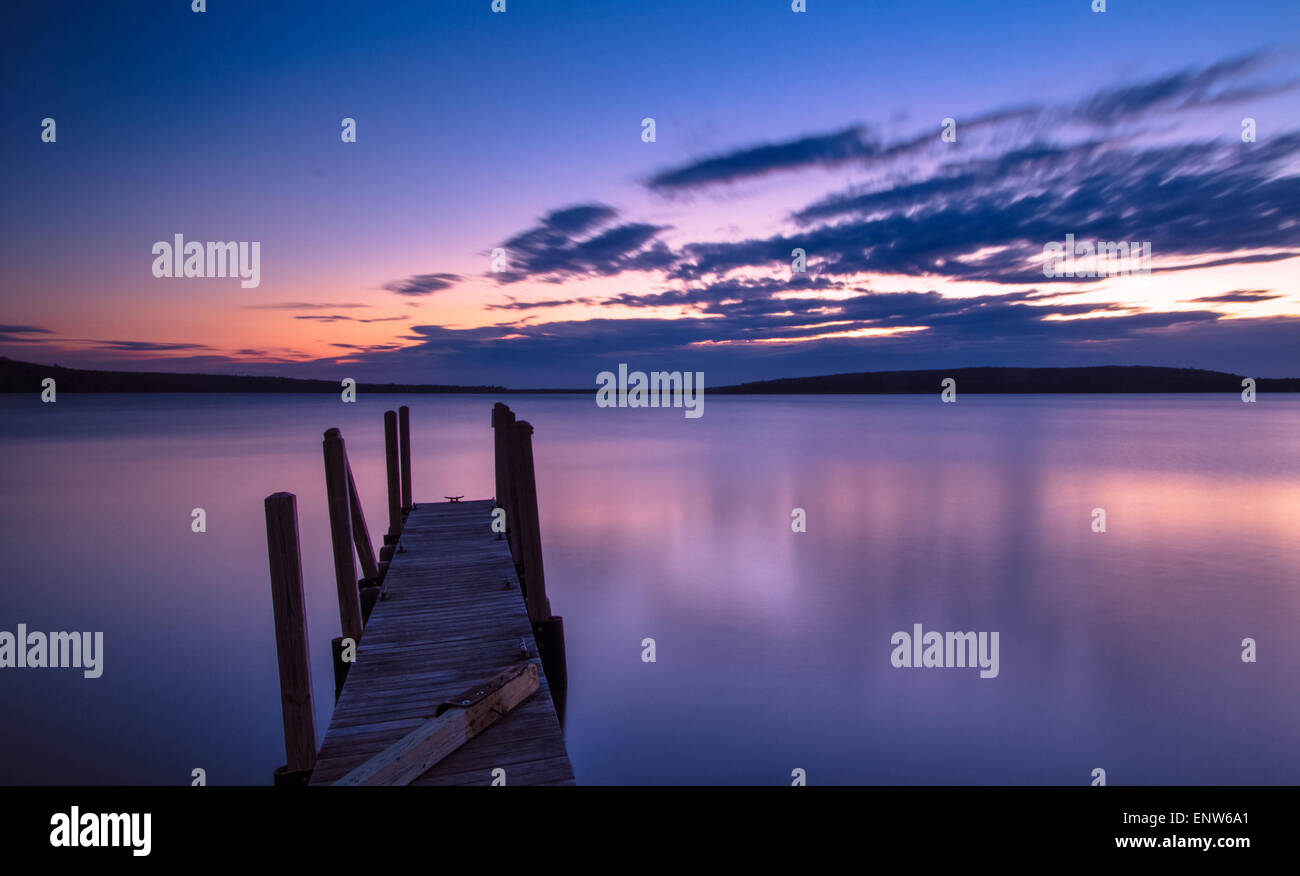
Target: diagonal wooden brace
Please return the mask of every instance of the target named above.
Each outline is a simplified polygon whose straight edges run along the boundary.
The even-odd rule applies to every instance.
[[[537,664],[531,661],[517,664],[458,696],[439,704],[433,717],[404,737],[357,767],[334,783],[338,785],[407,785],[526,700],[539,689]]]

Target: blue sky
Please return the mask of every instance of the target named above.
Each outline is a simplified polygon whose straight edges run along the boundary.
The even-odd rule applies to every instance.
[[[801,15],[784,2],[521,2],[496,15],[488,3],[212,3],[199,15],[182,2],[104,6],[53,2],[6,7],[1,108],[4,179],[0,355],[67,365],[351,377],[407,381],[583,386],[618,360],[637,367],[704,370],[712,383],[839,371],[979,365],[1155,364],[1218,368],[1266,376],[1299,375],[1296,203],[1300,203],[1299,7],[1294,3],[1113,3],[1100,15],[1087,2],[882,4],[811,0]],[[1154,270],[1148,281],[1044,282],[1035,253],[1064,236],[1153,243]],[[149,247],[178,233],[192,240],[260,240],[263,282],[253,289],[222,279],[155,279]],[[809,254],[807,275],[791,274],[789,251],[801,243]],[[489,252],[507,249],[511,270],[493,274]],[[357,119],[357,143],[340,142],[341,118]],[[941,119],[957,120],[958,142],[940,142]],[[56,118],[57,142],[40,141],[42,118]],[[1256,119],[1257,141],[1240,141],[1244,117]],[[656,142],[642,142],[642,118],[656,119]]]

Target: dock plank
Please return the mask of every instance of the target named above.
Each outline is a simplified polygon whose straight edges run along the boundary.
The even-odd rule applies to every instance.
[[[411,783],[415,785],[489,785],[495,768],[505,769],[507,784],[573,785],[574,779],[551,693],[541,664],[507,542],[490,532],[492,502],[418,503],[408,516],[385,580],[385,598],[376,603],[367,623],[352,666],[325,735],[310,784],[331,784],[432,717],[437,704],[521,660],[521,645],[539,673],[539,691]]]

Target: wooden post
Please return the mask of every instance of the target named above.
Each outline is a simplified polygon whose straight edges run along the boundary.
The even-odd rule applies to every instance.
[[[378,582],[379,573],[372,545],[350,465],[345,456],[345,461],[352,533],[357,555],[361,563],[363,576],[369,581]]]
[[[344,636],[331,639],[331,655],[335,684],[334,697],[336,703],[341,694],[351,663],[344,660],[345,651]]]
[[[562,726],[564,722],[564,711],[567,688],[567,660],[562,616],[552,616],[532,624],[535,639],[559,720]]]
[[[505,509],[507,537],[512,559],[517,568],[522,568],[523,558],[520,541],[521,531],[519,520],[520,503],[518,497],[519,466],[515,414],[502,404],[498,420],[496,450],[501,457],[497,468],[501,491],[497,497],[497,504]],[[521,579],[521,587],[526,587]]]
[[[389,517],[388,544],[395,544],[402,527],[400,488],[399,455],[396,411],[385,411],[384,416]]]
[[[374,606],[380,598],[382,587],[378,585],[362,586],[359,591],[360,602],[362,611],[363,624],[368,623],[369,618]]]
[[[278,492],[267,497],[264,502],[268,552],[286,753],[286,764],[275,772],[275,785],[305,785],[316,763],[316,743],[309,646],[297,521],[296,498],[292,493]]]
[[[399,424],[399,440],[401,483],[401,510],[404,516],[410,512],[412,505],[412,486],[410,432],[409,407],[404,405],[398,408]]]
[[[493,406],[491,423],[494,433],[495,494],[497,505],[504,508],[508,496],[509,466],[508,448],[510,440],[509,425],[513,423],[514,416],[506,405],[498,402]]]
[[[525,592],[529,617],[534,623],[550,618],[551,614],[549,603],[546,597],[537,499],[531,439],[533,428],[527,421],[519,421],[513,424],[514,448],[512,471],[517,508],[515,516],[519,530],[519,540]]]
[[[353,540],[351,532],[346,451],[340,431],[336,427],[325,431],[323,445],[328,505],[342,635],[360,641],[363,627],[353,552]]]
[[[532,442],[533,427],[527,421],[519,421],[512,424],[511,460],[512,492],[517,509],[516,516],[522,570],[521,585],[542,664],[553,693],[558,715],[562,716],[567,680],[567,666],[562,617],[552,615],[549,600],[546,593]]]

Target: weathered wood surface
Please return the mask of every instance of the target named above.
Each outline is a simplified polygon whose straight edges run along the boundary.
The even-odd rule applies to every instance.
[[[457,695],[438,706],[434,716],[399,741],[363,763],[335,783],[339,785],[407,785],[539,691],[539,669],[533,661],[524,661],[498,675],[469,700]]]
[[[330,785],[431,719],[439,703],[519,662],[521,643],[538,667],[539,691],[412,782],[416,785],[490,785],[494,768],[505,769],[507,784],[573,784],[573,774],[508,547],[491,532],[491,501],[421,503],[407,517],[399,544],[405,551],[393,557],[385,583],[387,598],[375,605],[324,739],[310,783]]]

